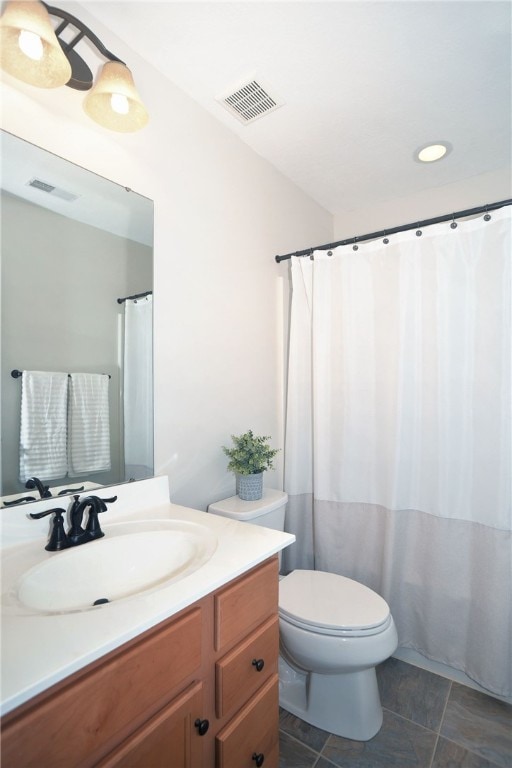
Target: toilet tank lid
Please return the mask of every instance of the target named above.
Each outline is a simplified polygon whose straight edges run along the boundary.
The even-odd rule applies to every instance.
[[[254,501],[248,501],[240,499],[237,495],[213,503],[208,506],[208,512],[218,514],[229,518],[246,521],[259,517],[263,514],[271,512],[280,508],[286,505],[288,498],[287,494],[276,489],[264,488],[262,498]]]

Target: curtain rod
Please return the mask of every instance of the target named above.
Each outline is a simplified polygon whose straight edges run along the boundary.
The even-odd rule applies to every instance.
[[[146,291],[146,292],[129,296],[123,298],[119,298],[117,299],[117,303],[121,304],[128,300],[133,300],[146,297],[146,296],[151,295],[152,295],[152,291]]]
[[[282,255],[276,255],[274,260],[278,263],[284,260],[288,260],[293,256],[311,256],[315,250],[325,250],[335,248],[339,246],[353,244],[382,237],[417,228],[418,229],[435,224],[488,212],[512,204],[512,199],[508,199],[502,201],[428,219],[414,223],[402,225],[360,236],[353,237],[332,243],[318,246]]]

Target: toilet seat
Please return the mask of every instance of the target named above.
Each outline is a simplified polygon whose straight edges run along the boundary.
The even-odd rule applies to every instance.
[[[279,614],[282,619],[294,625],[314,633],[344,637],[353,637],[374,635],[383,632],[390,626],[392,619],[389,608],[385,600],[372,590],[356,581],[340,575],[321,571],[303,570],[295,570],[279,582]]]

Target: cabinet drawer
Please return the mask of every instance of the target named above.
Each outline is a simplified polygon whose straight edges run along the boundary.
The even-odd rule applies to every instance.
[[[240,708],[272,674],[276,674],[278,667],[279,633],[278,617],[274,616],[262,625],[224,657],[216,663],[216,715],[220,718],[232,710]],[[253,661],[259,662],[253,665]]]
[[[277,556],[256,569],[216,594],[214,603],[215,625],[215,651],[227,649],[235,642],[242,639],[249,631],[259,625],[267,618],[277,612],[278,602],[278,561]]]
[[[115,653],[103,663],[68,679],[42,700],[34,699],[30,707],[24,708],[18,717],[15,712],[3,718],[2,741],[2,764],[14,768],[39,768],[45,766],[64,768],[92,765],[137,727],[161,708],[173,696],[173,690],[199,669],[201,664],[201,637],[202,615],[200,607],[195,609],[119,653]]]
[[[202,768],[202,739],[194,725],[195,719],[201,716],[203,711],[202,683],[196,683],[175,699],[98,764],[97,768],[151,768]]]
[[[217,736],[216,743],[217,768],[254,768],[256,762],[252,755],[263,755],[265,768],[278,768],[279,749],[278,742],[279,713],[278,708],[278,674],[271,677],[252,699]]]

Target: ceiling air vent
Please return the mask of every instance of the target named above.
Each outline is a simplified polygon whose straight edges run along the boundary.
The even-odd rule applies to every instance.
[[[255,80],[251,80],[230,93],[217,98],[217,101],[221,104],[244,124],[247,124],[273,111],[282,106],[284,102],[271,95],[260,83]]]
[[[57,187],[49,183],[37,178],[33,178],[27,182],[27,185],[47,193],[64,200],[72,202],[78,198],[79,196]]]

